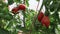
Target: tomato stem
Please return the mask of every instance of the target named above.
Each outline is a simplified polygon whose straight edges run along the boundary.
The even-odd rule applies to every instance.
[[[43,2],[40,9],[38,12],[37,16],[34,16],[34,18],[32,22],[34,26],[32,27],[35,27],[35,24],[39,14],[43,6]]]
[[[39,0],[37,6],[36,10],[37,12],[40,2],[40,0]]]

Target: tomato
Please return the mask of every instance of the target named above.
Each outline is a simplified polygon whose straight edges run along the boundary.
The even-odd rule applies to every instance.
[[[20,13],[18,11],[20,10],[16,7],[12,9],[12,13],[15,14]]]
[[[26,8],[24,4],[21,4],[17,7],[21,10],[24,10],[24,12]]]
[[[44,16],[41,21],[42,25],[47,27],[48,28],[50,24],[50,21],[48,16]]]
[[[40,22],[42,19],[44,15],[41,11],[38,16],[38,21]]]

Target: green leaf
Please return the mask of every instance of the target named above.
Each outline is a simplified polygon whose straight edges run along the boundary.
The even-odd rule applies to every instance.
[[[4,19],[9,20],[13,19],[13,16],[10,14],[5,14],[7,15],[3,15],[5,16]]]
[[[56,8],[57,10],[59,6],[58,2],[53,2],[49,7],[50,11],[52,12],[56,10]]]
[[[14,1],[12,0],[8,0],[8,5],[10,5],[14,3]]]
[[[0,13],[0,18],[4,18],[4,14],[2,13]]]
[[[35,0],[39,2],[41,0]]]
[[[29,7],[29,2],[28,1],[30,0],[26,0],[26,6]]]
[[[2,12],[5,14],[8,14],[9,12],[8,7],[4,7]]]
[[[55,20],[54,16],[52,15],[49,16],[51,24],[53,24]]]
[[[2,28],[1,28],[0,29],[0,34],[10,34],[12,33],[7,30]]]
[[[22,3],[22,0],[14,0],[14,2],[21,3]]]

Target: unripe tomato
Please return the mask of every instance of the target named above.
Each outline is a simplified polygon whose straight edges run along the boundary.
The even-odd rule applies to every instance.
[[[41,21],[42,25],[44,26],[44,25],[48,28],[50,24],[50,21],[48,16],[44,16]]]
[[[38,21],[40,22],[44,15],[41,11],[40,14],[38,16]]]
[[[17,7],[21,10],[24,10],[24,12],[26,8],[24,4],[21,4]]]
[[[12,13],[15,14],[20,13],[18,11],[20,10],[16,7],[12,9]]]

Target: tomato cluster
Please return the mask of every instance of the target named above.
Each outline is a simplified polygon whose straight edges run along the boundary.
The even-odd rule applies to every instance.
[[[42,25],[47,27],[48,28],[50,24],[50,22],[49,17],[43,14],[43,12],[40,12],[38,16],[38,21],[42,23]]]
[[[19,6],[12,9],[12,13],[15,14],[20,13],[17,11],[21,10],[25,11],[26,8],[24,4],[20,4]]]

